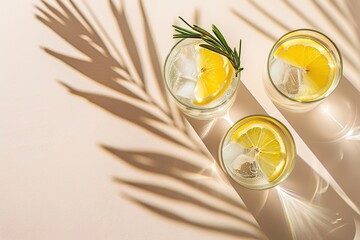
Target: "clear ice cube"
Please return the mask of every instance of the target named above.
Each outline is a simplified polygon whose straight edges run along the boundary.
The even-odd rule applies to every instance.
[[[295,67],[290,67],[285,71],[282,87],[286,94],[290,95],[294,95],[298,94],[301,86],[303,77],[302,76],[302,69]]]
[[[241,145],[235,142],[231,142],[223,148],[222,156],[225,160],[230,162],[234,161],[237,157],[245,153],[246,151]]]
[[[272,63],[270,70],[270,74],[273,81],[277,88],[286,95],[291,97],[295,97],[299,95],[301,89],[301,85],[303,80],[303,69],[289,65],[279,58],[276,58]]]
[[[279,58],[275,58],[272,63],[270,69],[270,74],[271,78],[275,85],[280,85],[283,81],[285,72],[289,65]]]
[[[173,92],[174,92],[176,96],[187,99],[193,99],[195,95],[196,80],[195,82],[194,79],[185,77],[184,76],[180,76],[174,83],[173,88]]]
[[[249,178],[257,178],[263,176],[262,172],[259,167],[257,161],[253,158],[247,155],[242,154],[235,159],[229,167],[232,174],[233,174],[240,177],[248,179]]]
[[[196,50],[194,45],[188,45],[181,48],[175,58],[174,63],[173,61],[174,66],[179,73],[179,75],[184,77],[196,79],[197,75],[197,67],[196,54]]]

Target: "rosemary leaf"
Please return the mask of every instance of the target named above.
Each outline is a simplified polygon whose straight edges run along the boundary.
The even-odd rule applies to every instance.
[[[228,44],[224,37],[218,28],[214,25],[212,25],[212,31],[214,35],[202,28],[196,25],[191,25],[185,21],[182,17],[178,17],[191,29],[186,29],[180,26],[172,25],[174,29],[177,33],[173,35],[173,38],[180,38],[187,39],[185,38],[201,39],[206,43],[199,46],[227,57],[230,62],[234,68],[236,76],[237,76],[239,72],[243,70],[240,63],[241,51],[241,45],[242,43],[240,39],[239,45],[239,49],[231,49]]]
[[[207,49],[218,53],[222,55],[224,55],[224,52],[223,52],[212,46],[207,44],[200,44],[199,46]],[[227,57],[226,55],[225,57]]]
[[[220,41],[225,48],[228,52],[231,52],[231,49],[227,43],[225,39],[219,30],[215,25],[212,25],[213,31],[216,36]]]

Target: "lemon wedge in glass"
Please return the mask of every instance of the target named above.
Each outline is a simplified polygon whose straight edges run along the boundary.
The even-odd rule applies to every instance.
[[[248,151],[247,155],[253,157],[257,162],[261,170],[267,178],[269,182],[271,182],[278,178],[281,174],[284,168],[286,161],[286,153],[285,144],[283,140],[277,131],[272,125],[259,121],[254,120],[243,125],[235,131],[232,136],[231,140],[239,144]]]
[[[234,74],[234,70],[231,64],[227,58],[217,53],[201,47],[198,47],[198,64],[197,68],[199,73],[195,90],[195,98],[192,102],[196,105],[205,105],[210,103],[221,96],[226,90],[229,86]]]
[[[274,56],[280,58],[288,64],[301,69],[303,80],[300,94],[294,99],[301,101],[310,101],[321,97],[331,87],[335,74],[335,66],[334,59],[325,47],[316,41],[309,39],[292,39],[281,44],[276,51]]]

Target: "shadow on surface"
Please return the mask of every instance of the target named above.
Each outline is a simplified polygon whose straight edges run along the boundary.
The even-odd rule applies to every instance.
[[[348,193],[357,206],[360,206],[360,194],[352,189],[352,181],[347,180],[341,176],[343,175],[339,168],[350,167],[347,163],[351,163],[357,166],[356,155],[344,152],[349,148],[343,145],[356,145],[360,146],[360,142],[356,141],[357,137],[357,130],[360,125],[358,114],[360,114],[360,93],[350,82],[347,78],[343,78],[335,92],[313,109],[307,112],[299,112],[287,110],[275,102],[274,103],[285,117],[330,173]],[[333,22],[330,16],[321,3],[312,1],[309,1],[314,7],[338,32],[330,34],[335,35],[343,36],[346,41],[341,43],[355,47],[354,43],[358,39],[349,39],[342,28]],[[283,0],[281,2],[305,22],[309,27],[313,27],[321,31],[325,31],[322,27],[307,17],[297,6],[290,2]],[[245,17],[240,11],[232,10],[234,14],[264,36],[273,41],[278,40],[265,32],[266,28]],[[283,24],[279,24],[279,21],[286,22],[279,15],[275,18],[274,14],[268,12],[261,6],[255,3],[251,3],[259,12],[268,18],[273,23],[286,31],[292,30]],[[345,53],[342,54],[347,63],[354,67],[356,65],[350,56]],[[354,22],[349,15],[347,19],[350,24]],[[356,140],[351,142],[347,141],[349,137]],[[355,4],[349,1],[348,5],[352,6]],[[359,27],[354,28],[359,34]],[[357,47],[355,53],[356,54],[360,51]],[[331,0],[329,4],[335,4]],[[355,179],[358,174],[354,174]],[[339,47],[342,47],[340,43]]]
[[[332,17],[326,11],[323,6],[324,2],[322,3],[315,1],[306,1],[313,5],[319,11],[321,15],[335,27],[336,31],[335,33],[331,31],[327,31],[320,25],[315,21],[302,12],[304,8],[300,8],[296,5],[291,2],[292,1],[282,0],[281,2],[296,16],[300,18],[304,23],[300,28],[310,28],[318,30],[324,33],[332,39],[336,36],[342,36],[343,41],[338,42],[337,46],[341,51],[344,60],[359,74],[359,70],[358,65],[354,60],[348,53],[347,51],[342,51],[343,44],[351,46],[354,51],[359,56],[360,52],[359,43],[359,40],[355,41],[349,39],[347,35],[344,31]],[[269,19],[268,26],[262,26],[262,23],[257,22],[254,20],[249,18],[242,12],[235,9],[231,9],[231,12],[243,22],[250,26],[255,30],[270,40],[274,42],[284,34],[289,31],[297,29],[291,28],[287,25],[283,24],[283,22],[288,22],[277,13],[275,12],[272,13],[268,11],[262,6],[251,0],[245,0],[250,4],[260,13]],[[284,30],[282,33],[277,36],[275,36],[266,30],[272,24],[276,25]],[[360,86],[360,81],[357,79],[351,79],[355,82],[356,86]],[[354,29],[359,37],[360,31],[359,26]],[[348,21],[352,21],[350,20],[347,18]],[[328,3],[331,4],[331,1]],[[359,44],[354,43],[355,42]]]
[[[145,76],[141,55],[125,13],[123,1],[118,8],[113,0],[109,1],[110,10],[118,27],[120,36],[124,44],[125,50],[120,51],[90,7],[84,0],[83,4],[87,10],[86,14],[73,0],[63,1],[58,0],[53,5],[43,0],[41,6],[37,6],[36,18],[51,30],[85,56],[85,58],[78,58],[47,48],[43,48],[46,53],[57,59],[85,76],[90,80],[115,92],[118,97],[104,95],[79,90],[63,82],[60,82],[71,94],[85,99],[99,108],[148,132],[175,146],[187,149],[202,159],[203,164],[192,163],[191,159],[184,159],[165,149],[165,153],[153,152],[146,152],[142,150],[130,151],[101,145],[101,148],[115,156],[122,163],[140,172],[159,177],[166,177],[206,196],[206,201],[191,195],[181,188],[176,187],[172,188],[163,185],[114,177],[114,182],[123,187],[127,186],[132,191],[139,190],[144,193],[155,195],[160,202],[169,199],[189,204],[213,214],[231,219],[229,227],[224,223],[220,226],[192,219],[186,210],[180,215],[172,210],[165,207],[159,207],[143,198],[135,197],[131,194],[123,193],[124,197],[150,211],[172,220],[200,228],[242,238],[265,238],[240,200],[225,191],[220,191],[195,179],[193,176],[209,177],[214,183],[218,182],[207,168],[209,164],[208,156],[200,140],[193,134],[192,129],[175,107],[169,102],[162,82],[161,65],[142,1],[139,1],[140,13],[143,23],[148,56],[151,60],[151,65],[154,77]],[[149,90],[149,84],[159,89],[162,94],[155,97]],[[198,10],[194,18],[199,19]],[[247,227],[233,227],[234,225]],[[219,201],[223,204],[218,205]]]
[[[295,167],[288,179],[275,188],[261,191],[252,191],[239,186],[236,182],[229,178],[231,184],[243,200],[246,206],[255,217],[262,229],[270,239],[338,239],[337,237],[341,236],[345,239],[351,239],[355,233],[354,221],[351,210],[332,187],[329,186],[329,179],[323,179],[319,173],[318,165],[315,161],[316,159],[305,161],[297,154]],[[230,111],[232,119],[239,119],[249,115],[260,114],[266,115],[266,112],[242,83],[237,94],[237,99]],[[217,130],[212,135],[207,137],[203,140],[209,148],[213,155],[217,156],[217,147],[221,140],[222,136],[221,132],[225,132],[229,127],[227,121],[218,121],[214,126]],[[270,216],[277,216],[275,221],[269,221]],[[312,162],[312,165],[308,165],[307,162]],[[218,164],[221,164],[217,158]]]
[[[330,186],[328,181],[319,176],[301,157],[297,156],[297,161],[296,166],[287,181],[273,189],[270,195],[275,195],[280,203],[285,215],[291,233],[292,239],[352,239],[355,235],[355,225],[351,210],[342,199],[338,197],[338,193]]]
[[[281,112],[297,131],[300,136],[320,161],[348,195],[355,205],[360,206],[360,193],[353,188],[353,182],[360,182],[360,176],[354,170],[359,168],[358,154],[356,149],[360,149],[360,141],[355,137],[360,133],[356,132],[360,125],[359,112],[360,114],[360,93],[345,79],[343,79],[334,93],[329,96],[313,109],[309,111],[300,113],[277,107]],[[351,180],[343,176],[345,172],[353,177]]]
[[[352,208],[354,216],[358,216],[360,203],[360,192],[354,188],[354,183],[359,181],[357,170],[359,167],[358,160],[360,145],[360,122],[359,118],[360,108],[360,92],[353,86],[358,86],[359,79],[353,78],[351,82],[343,76],[342,81],[333,94],[315,108],[307,112],[295,112],[287,110],[277,106],[281,113],[285,117],[316,156],[329,173],[335,180],[337,186],[331,191],[337,194]],[[263,6],[255,4],[251,1],[247,1],[261,14],[269,19],[269,24],[266,26],[245,15],[243,11],[231,9],[232,13],[249,26],[266,38],[274,42],[282,35],[275,37],[267,31],[271,23],[285,30],[284,33],[292,30],[285,25],[277,22],[286,22],[286,19],[281,19],[281,14],[276,14],[274,7],[273,12],[267,11]],[[339,42],[355,49],[351,57],[347,52],[343,52],[344,64],[350,65],[358,71],[357,63],[353,61],[353,57],[359,54],[359,44],[354,44],[359,43],[359,39],[350,39],[341,27],[334,24],[333,20],[329,20],[330,15],[323,6],[324,2],[319,2],[309,1],[318,12],[332,25],[334,25],[336,31],[329,35],[336,36],[346,39]],[[324,28],[313,21],[303,13],[304,9],[299,9],[299,7],[288,1],[283,0],[282,3],[305,23],[305,27],[317,28],[321,31],[325,31]],[[358,15],[354,7],[360,5],[355,1],[347,1],[352,16],[342,13],[343,17],[353,25],[358,37],[360,32],[359,26]],[[290,205],[302,201],[292,200],[294,195],[287,190],[279,193],[283,199],[290,199]],[[335,4],[333,0],[329,4]],[[297,224],[289,222],[290,225]],[[340,239],[335,237],[329,239]],[[339,44],[340,49],[343,47]]]

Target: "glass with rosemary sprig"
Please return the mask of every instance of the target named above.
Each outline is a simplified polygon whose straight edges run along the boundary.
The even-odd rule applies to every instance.
[[[212,34],[196,25],[190,25],[180,17],[180,19],[190,28],[186,29],[178,26],[173,26],[176,32],[173,37],[181,39],[171,50],[165,61],[164,70],[164,78],[166,86],[176,103],[183,113],[193,118],[201,120],[212,119],[225,114],[235,100],[235,95],[240,79],[240,73],[242,69],[240,66],[241,40],[239,46],[239,50],[230,48],[224,37],[215,25],[212,26]]]

